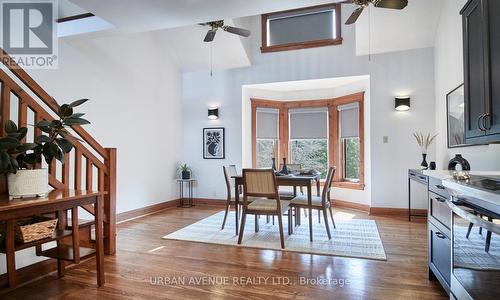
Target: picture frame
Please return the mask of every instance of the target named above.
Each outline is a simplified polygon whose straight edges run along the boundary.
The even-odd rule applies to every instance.
[[[464,90],[464,84],[462,83],[446,95],[447,127],[447,142],[448,148],[454,148],[470,146],[472,145],[465,144],[465,113]]]
[[[225,159],[225,128],[221,127],[215,127],[213,128],[203,128],[203,159]]]

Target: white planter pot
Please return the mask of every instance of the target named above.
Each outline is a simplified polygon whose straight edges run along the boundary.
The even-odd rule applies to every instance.
[[[18,170],[16,174],[8,174],[8,189],[10,198],[20,198],[38,196],[44,196],[48,193],[49,189],[48,182],[48,171],[45,167],[44,169],[24,170]]]

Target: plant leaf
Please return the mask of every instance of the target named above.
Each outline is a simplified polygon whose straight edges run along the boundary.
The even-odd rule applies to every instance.
[[[12,120],[8,120],[5,125],[5,132],[9,134],[12,133],[17,133],[18,129],[17,126]]]
[[[59,113],[60,117],[62,117],[62,118],[71,116],[73,114],[73,110],[71,106],[67,104],[63,104],[60,108]]]
[[[71,126],[78,125],[82,125],[89,124],[91,123],[87,120],[82,118],[68,118],[64,119],[64,125]]]
[[[74,108],[72,107],[76,107],[88,101],[90,99],[82,99],[74,101],[68,105],[70,106],[68,107]]]
[[[62,150],[64,153],[68,153],[72,150],[73,146],[73,144],[68,140],[64,138],[57,138],[56,141],[58,145]]]
[[[35,126],[36,127],[40,128],[42,127],[46,127],[50,126],[50,122],[46,120],[42,120],[38,122],[37,122]]]
[[[84,113],[76,113],[72,114],[69,118],[80,118],[86,114]]]
[[[50,142],[50,137],[45,135],[41,135],[35,138],[35,143],[39,144],[46,143]]]
[[[6,150],[10,149],[14,149],[18,147],[20,145],[19,141],[15,138],[11,137],[3,137],[5,138],[0,138],[0,149]]]

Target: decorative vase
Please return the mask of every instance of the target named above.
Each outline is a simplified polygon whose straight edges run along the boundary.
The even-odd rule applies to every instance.
[[[436,162],[432,161],[431,161],[429,165],[429,169],[432,170],[436,170]]]
[[[454,158],[450,160],[448,166],[448,170],[456,170],[456,166],[459,165],[461,165],[462,170],[465,171],[470,171],[471,169],[469,162],[464,158],[463,158],[461,154],[456,154]]]
[[[282,168],[280,172],[281,173],[285,175],[289,174],[288,173],[288,171],[286,163],[286,158],[283,158],[283,164]]]
[[[428,163],[426,161],[427,154],[426,153],[422,153],[422,157],[423,159],[421,165],[421,169],[427,169],[428,167]]]
[[[182,171],[182,175],[181,173],[182,179],[190,179],[190,171]]]
[[[8,182],[8,186],[9,196],[10,199],[17,198],[34,197],[32,196],[41,197],[46,196],[49,190],[48,181],[48,169],[44,168],[43,169],[23,170],[18,170],[16,174],[8,174],[7,178]]]
[[[276,171],[276,160],[273,156],[272,161],[272,167],[273,171]]]

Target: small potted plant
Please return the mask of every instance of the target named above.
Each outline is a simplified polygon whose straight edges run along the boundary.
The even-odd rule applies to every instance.
[[[181,172],[181,178],[184,179],[190,179],[191,177],[191,171],[187,164],[182,164],[179,168]]]
[[[428,164],[426,161],[428,147],[432,144],[437,135],[437,134],[433,135],[432,137],[430,133],[429,132],[426,136],[421,132],[414,132],[413,135],[421,149],[422,153],[422,157],[423,159],[421,164],[421,168],[423,169],[427,169],[428,168]]]
[[[12,198],[21,198],[29,196],[42,196],[47,194],[49,189],[48,184],[48,170],[45,168],[41,168],[43,156],[45,162],[50,165],[55,158],[64,164],[64,156],[72,150],[73,146],[71,139],[77,139],[71,136],[67,129],[74,125],[81,125],[90,124],[90,122],[82,118],[83,113],[74,113],[72,109],[84,103],[89,99],[82,99],[61,106],[58,113],[58,118],[52,121],[44,120],[37,122],[34,126],[40,130],[42,134],[34,138],[34,143],[22,143],[20,142],[26,135],[28,129],[23,127],[18,129],[14,122],[8,120],[5,126],[6,137],[0,139],[0,162],[1,164],[0,173],[7,174],[9,196]]]

